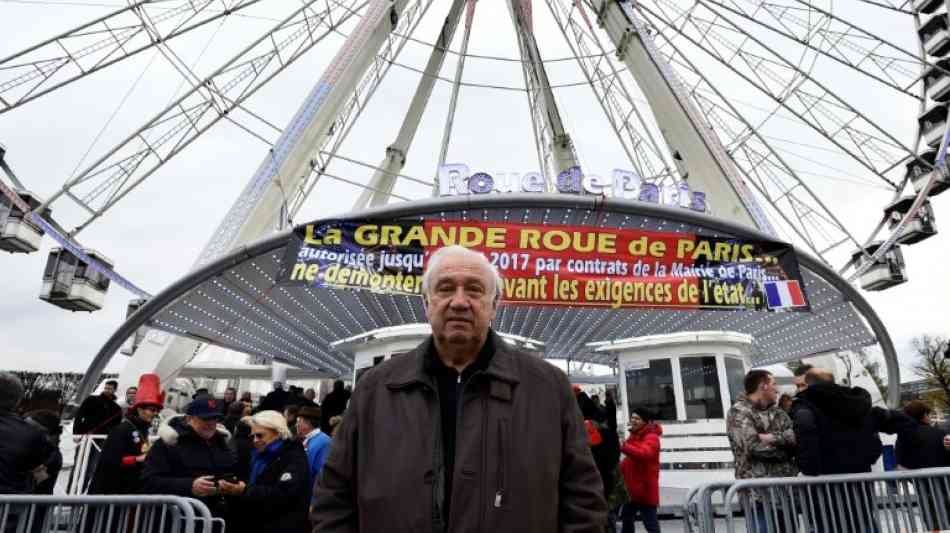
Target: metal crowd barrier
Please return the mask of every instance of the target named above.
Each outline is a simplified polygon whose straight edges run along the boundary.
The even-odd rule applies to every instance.
[[[686,497],[683,514],[686,525],[686,531],[707,532],[715,531],[715,514],[726,514],[723,504],[725,494],[733,482],[729,481],[720,481],[705,484],[695,487],[689,491]],[[718,504],[721,512],[716,513],[716,495],[718,495]]]
[[[147,495],[135,496],[56,496],[0,495],[0,533],[224,533],[224,523],[222,519],[214,518],[205,504],[195,499],[172,496]]]
[[[75,447],[72,457],[73,461],[71,465],[64,464],[61,475],[68,473],[68,481],[65,493],[72,495],[79,495],[86,494],[90,482],[94,473],[97,461],[107,436],[103,434],[89,435],[74,437]],[[64,454],[64,463],[67,463],[67,454]]]
[[[736,532],[777,533],[888,533],[925,532],[950,530],[950,467],[875,473],[809,477],[752,479],[702,485],[690,492],[684,505],[685,530],[693,533]],[[720,509],[725,518],[716,521],[715,493],[724,493]]]

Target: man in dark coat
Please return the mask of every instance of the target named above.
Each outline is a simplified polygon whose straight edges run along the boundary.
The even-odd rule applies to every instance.
[[[63,458],[59,448],[60,438],[62,431],[60,416],[53,410],[33,410],[24,415],[24,419],[39,429],[50,444],[53,450],[43,465],[42,470],[34,473],[34,478],[37,482],[33,489],[33,494],[44,495],[53,495],[57,479],[63,465]]]
[[[835,384],[833,374],[823,369],[813,368],[804,375],[805,388],[797,394],[792,410],[796,438],[798,445],[798,465],[803,475],[810,476],[862,473],[869,472],[881,453],[882,446],[879,433],[896,433],[902,431],[908,418],[895,412],[872,406],[870,394],[860,387],[847,387]],[[830,509],[837,509],[842,512],[827,513],[814,517],[816,528],[819,532],[857,530],[860,524],[874,524],[875,520],[872,511],[864,502],[871,501],[871,495],[852,494],[847,504],[849,512],[843,511],[840,505],[824,504]]]
[[[899,433],[896,443],[895,452],[897,464],[906,469],[936,468],[950,466],[950,452],[944,446],[945,430],[931,425],[930,415],[933,409],[921,400],[912,400],[905,405],[903,411],[914,423],[910,429]],[[936,492],[941,490],[939,478],[935,478],[936,488],[925,480],[915,486],[921,511],[928,531],[941,529],[939,509],[946,506],[947,496]]]
[[[895,453],[898,465],[906,469],[932,468],[950,466],[950,452],[944,447],[943,440],[946,434],[943,429],[931,425],[930,415],[933,409],[924,402],[919,400],[914,400],[907,403],[903,409],[904,413],[915,422],[909,431],[901,432],[896,442]]]
[[[413,351],[372,368],[361,378],[334,438],[316,488],[316,499],[311,517],[318,532],[404,533],[541,532],[601,533],[607,520],[601,482],[587,442],[587,433],[565,372],[536,356],[515,349],[490,330],[503,289],[500,276],[483,254],[457,246],[447,246],[430,255],[422,281],[423,304],[433,335]]]
[[[815,368],[805,373],[806,388],[797,394],[792,412],[798,447],[798,462],[801,473],[811,476],[870,472],[872,466],[880,456],[882,446],[879,433],[897,433],[904,427],[909,419],[900,413],[872,406],[870,395],[865,389],[858,387],[849,388],[834,383],[832,374],[826,370]]]
[[[617,406],[615,398],[615,391],[612,389],[606,389],[605,411],[606,423],[616,435],[618,430],[617,423]]]
[[[338,380],[334,382],[333,390],[325,397],[321,406],[321,431],[328,434],[332,432],[329,422],[331,418],[342,414],[345,410],[350,397],[350,393],[346,391],[342,380]]]
[[[141,475],[149,446],[149,435],[152,422],[163,406],[158,389],[158,375],[148,374],[141,377],[141,389],[137,394],[137,399],[122,422],[111,431],[103,445],[94,476],[89,488],[89,494],[132,494],[139,493],[141,488]]]
[[[217,482],[225,477],[234,475],[235,458],[227,443],[228,437],[227,430],[217,424],[222,417],[215,399],[205,396],[194,400],[186,407],[186,416],[170,418],[159,430],[159,438],[148,452],[142,474],[143,492],[149,494],[163,494],[197,498],[204,502],[216,517],[226,518],[228,509],[225,501],[220,495]]]
[[[122,409],[116,402],[115,390],[119,384],[114,380],[109,380],[104,383],[102,394],[95,396],[91,396],[83,401],[76,413],[73,425],[73,436],[91,434],[107,434],[122,421]]]
[[[275,381],[273,384],[273,390],[262,399],[257,411],[271,410],[283,413],[287,405],[290,396],[288,391],[285,390],[282,382]]]
[[[55,450],[42,432],[36,427],[13,413],[24,394],[24,388],[19,378],[10,372],[0,372],[0,494],[25,494],[32,490],[35,483],[33,471],[42,467]]]

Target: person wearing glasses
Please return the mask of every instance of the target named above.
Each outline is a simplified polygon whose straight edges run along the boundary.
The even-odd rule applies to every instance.
[[[104,443],[89,490],[89,494],[131,494],[138,493],[141,487],[140,477],[149,447],[149,435],[152,422],[163,406],[163,398],[159,389],[159,377],[155,374],[145,374],[140,377],[139,387],[133,387],[137,392],[135,398],[122,421],[110,431]]]
[[[284,533],[300,533],[309,529],[308,509],[311,487],[309,466],[305,450],[292,436],[285,418],[277,411],[261,411],[248,419],[254,450],[252,454],[248,481],[222,480],[218,483],[223,495],[230,497],[235,512],[232,522],[227,525],[229,533],[253,532]]]
[[[218,482],[222,479],[234,476],[235,458],[228,444],[229,433],[220,422],[223,416],[217,401],[209,396],[199,396],[187,405],[186,415],[169,418],[158,430],[159,438],[148,452],[142,474],[143,494],[172,495],[197,498],[206,504],[213,515],[228,521],[228,502],[222,497]]]

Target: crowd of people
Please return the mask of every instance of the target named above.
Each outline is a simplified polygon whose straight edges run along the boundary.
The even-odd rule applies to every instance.
[[[795,370],[793,380],[797,390],[790,402],[781,402],[774,375],[764,370],[752,370],[744,377],[744,393],[727,414],[727,432],[735,459],[735,477],[741,479],[869,473],[881,456],[883,448],[880,434],[897,435],[895,453],[899,470],[950,466],[950,440],[946,430],[932,426],[929,418],[930,408],[921,401],[909,401],[901,411],[872,406],[870,394],[864,388],[837,384],[831,371],[802,364]],[[817,490],[811,493],[819,508],[828,510],[824,516],[805,517],[814,531],[874,531],[874,514],[870,505],[874,495],[860,493],[871,489],[867,485],[848,494],[843,505],[835,505]],[[750,531],[784,532],[788,524],[796,523],[797,518],[782,516],[782,508],[758,494],[752,502],[753,512],[747,514]],[[935,525],[936,516],[927,515],[923,518],[931,525]]]
[[[299,532],[308,531],[314,483],[329,452],[333,432],[339,424],[351,393],[340,380],[319,405],[313,388],[305,391],[293,385],[286,391],[281,382],[254,407],[249,393],[239,396],[235,388],[227,388],[222,398],[215,398],[205,389],[198,389],[182,414],[157,422],[165,403],[157,374],[142,375],[137,387],[129,387],[122,402],[116,400],[117,383],[112,379],[103,384],[102,392],[83,401],[73,419],[74,436],[107,435],[99,448],[87,458],[88,479],[84,488],[91,495],[165,494],[199,498],[219,517],[225,518],[229,531],[254,531]],[[51,411],[17,412],[17,407],[23,396],[23,383],[12,373],[0,373],[0,494],[52,494],[63,461],[59,446],[61,416]]]
[[[632,533],[637,520],[651,533],[661,531],[658,519],[661,426],[649,409],[631,405],[626,436],[618,436],[616,399],[608,389],[604,402],[572,386],[562,370],[502,340],[492,329],[503,287],[497,269],[480,253],[450,245],[430,255],[422,281],[423,306],[433,334],[414,350],[382,363],[365,373],[352,395],[340,380],[318,405],[315,391],[277,384],[255,407],[249,394],[228,388],[220,399],[200,388],[182,414],[157,418],[165,402],[157,375],[146,374],[116,402],[117,382],[105,382],[102,393],[84,400],[74,418],[73,435],[107,434],[101,453],[90,459],[90,494],[166,494],[198,498],[227,523],[228,532],[490,532],[612,532],[619,518],[624,533]],[[775,378],[767,371],[753,369],[744,378],[745,391],[728,413],[727,426],[738,479],[868,472],[881,453],[880,432],[898,434],[897,458],[904,469],[947,465],[950,440],[930,425],[926,405],[912,402],[901,412],[872,407],[867,391],[835,384],[830,372],[803,366],[796,374],[797,395],[780,404]],[[59,416],[49,412],[15,413],[24,388],[14,375],[0,372],[0,494],[50,493],[63,460],[58,451]],[[624,489],[617,491],[618,472]],[[751,531],[761,529],[753,518]]]

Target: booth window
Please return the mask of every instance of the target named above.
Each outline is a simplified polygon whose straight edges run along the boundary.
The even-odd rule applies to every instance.
[[[681,358],[680,363],[686,411],[686,418],[690,420],[723,418],[723,409],[715,356],[706,357],[695,357]]]
[[[52,279],[56,271],[57,264],[59,259],[59,253],[53,252],[49,254],[44,272],[44,279]]]
[[[646,408],[654,413],[658,420],[676,420],[676,406],[671,363],[669,359],[650,360],[648,368],[626,369],[625,373],[628,407],[630,411],[639,407]]]
[[[729,357],[724,357],[724,361],[728,387],[731,398],[731,405],[738,401],[739,395],[743,393],[745,372],[743,363],[740,360]]]

